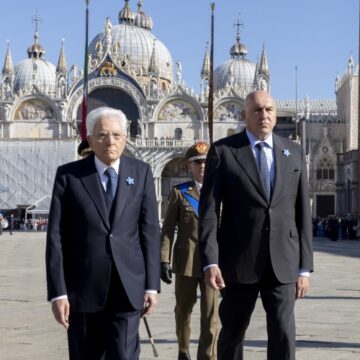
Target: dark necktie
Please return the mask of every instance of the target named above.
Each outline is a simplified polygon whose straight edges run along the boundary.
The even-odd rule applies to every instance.
[[[267,199],[269,202],[271,195],[270,174],[266,159],[266,155],[264,149],[265,145],[264,142],[261,142],[256,145],[256,147],[258,150],[258,163],[260,175],[264,188]]]
[[[105,170],[104,175],[108,178],[106,186],[106,194],[108,198],[111,202],[114,200],[117,186],[117,175],[115,169],[111,167],[109,167]]]

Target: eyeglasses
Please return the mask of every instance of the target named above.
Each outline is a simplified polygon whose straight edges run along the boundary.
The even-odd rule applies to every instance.
[[[99,142],[104,142],[109,140],[111,136],[115,141],[119,141],[126,137],[125,136],[124,134],[113,133],[115,134],[101,133],[93,136]]]

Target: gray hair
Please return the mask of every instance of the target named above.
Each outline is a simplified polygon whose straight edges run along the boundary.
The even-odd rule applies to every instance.
[[[119,122],[122,128],[124,134],[126,135],[127,131],[127,118],[125,114],[120,110],[115,109],[110,107],[99,107],[89,112],[86,118],[86,123],[87,135],[93,135],[94,128],[96,123],[102,118],[106,117],[108,118],[112,118],[116,121],[120,121]]]

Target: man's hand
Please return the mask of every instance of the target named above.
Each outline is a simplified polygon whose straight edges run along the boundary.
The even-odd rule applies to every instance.
[[[225,288],[225,283],[222,277],[221,271],[219,267],[217,266],[211,266],[205,271],[204,276],[205,283],[211,287],[216,290],[220,290],[224,288]]]
[[[57,322],[58,322],[66,328],[64,329],[68,329],[69,325],[69,321],[70,305],[68,299],[60,299],[52,302],[52,311]]]
[[[147,293],[145,293],[144,300],[144,307],[142,311],[141,317],[149,315],[151,315],[154,311],[157,304],[157,294]]]
[[[161,280],[166,283],[169,284],[173,283],[172,282],[172,269],[169,263],[165,262],[162,262],[161,265]]]
[[[310,286],[310,278],[306,276],[299,276],[297,280],[296,287],[296,299],[300,299],[304,297],[308,291]]]

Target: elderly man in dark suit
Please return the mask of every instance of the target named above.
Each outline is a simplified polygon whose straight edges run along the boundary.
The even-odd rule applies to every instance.
[[[275,135],[272,131],[276,123],[276,109],[274,99],[265,91],[257,91],[249,94],[246,99],[243,115],[247,128],[241,133],[215,142],[209,152],[205,172],[204,184],[200,201],[200,251],[205,274],[205,281],[215,289],[221,289],[222,299],[219,311],[222,328],[219,335],[218,346],[218,360],[237,360],[243,358],[243,341],[259,292],[266,313],[268,337],[268,360],[295,360],[295,327],[294,310],[295,300],[304,297],[309,287],[309,274],[313,269],[311,216],[309,200],[307,172],[304,155],[300,146],[288,140]]]
[[[52,309],[56,320],[68,330],[68,335],[70,359],[81,360],[139,360],[140,345],[138,331],[140,318],[153,312],[157,302],[156,295],[160,287],[160,245],[159,226],[153,178],[149,165],[137,160],[122,156],[125,145],[127,120],[123,112],[109,108],[99,108],[89,113],[86,121],[89,143],[94,153],[83,159],[59,167],[56,175],[49,217],[49,224],[47,236],[46,259],[48,298],[52,303]]]
[[[191,314],[197,299],[197,289],[200,288],[201,297],[200,302],[200,334],[196,360],[215,360],[216,356],[215,350],[218,318],[218,301],[219,293],[204,282],[200,261],[198,242],[198,212],[199,196],[203,181],[205,162],[209,147],[205,142],[198,142],[189,148],[185,154],[194,180],[182,183],[172,188],[169,198],[169,204],[161,232],[161,277],[164,282],[171,283],[172,270],[175,274],[175,290],[176,304],[175,308],[176,330],[179,351],[178,360],[192,360],[189,353],[191,326]],[[175,231],[177,227],[177,235],[175,241]],[[170,259],[173,266],[171,272]]]

